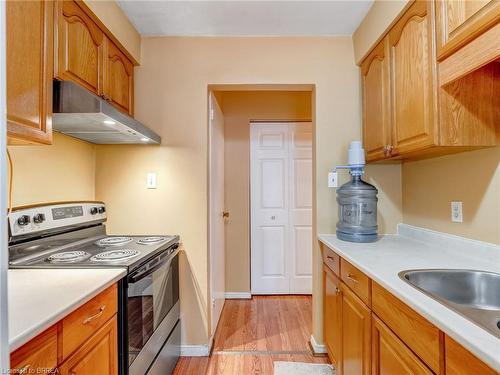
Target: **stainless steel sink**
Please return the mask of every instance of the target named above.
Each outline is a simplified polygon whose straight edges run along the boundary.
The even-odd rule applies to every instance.
[[[462,315],[500,338],[500,274],[490,272],[471,270],[445,269],[423,269],[421,270],[409,270],[400,272],[399,277],[412,286]]]

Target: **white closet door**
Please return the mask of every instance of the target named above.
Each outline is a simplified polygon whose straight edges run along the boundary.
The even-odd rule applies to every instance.
[[[251,124],[251,256],[252,260],[251,285],[253,294],[289,294],[288,254],[289,244],[289,202],[288,139],[288,124]]]
[[[251,123],[251,256],[252,278],[251,282],[253,294],[311,294],[312,251],[312,123]]]
[[[311,123],[295,123],[289,125],[290,143],[289,150],[290,184],[290,294],[312,294],[312,288],[312,176],[312,127]]]

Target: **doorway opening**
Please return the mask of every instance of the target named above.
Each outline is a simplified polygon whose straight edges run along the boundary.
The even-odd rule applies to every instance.
[[[211,85],[209,89],[209,243],[210,323],[213,336],[226,299],[249,299],[256,294],[301,294],[310,295],[312,291],[312,258],[314,203],[314,116],[313,111],[314,85],[288,85],[270,86],[248,85]],[[253,158],[254,148],[262,157]],[[254,203],[260,201],[263,205],[256,210]],[[223,135],[217,130],[221,127],[216,122],[222,123]],[[225,266],[221,272],[221,260]],[[281,146],[282,154],[276,153]]]

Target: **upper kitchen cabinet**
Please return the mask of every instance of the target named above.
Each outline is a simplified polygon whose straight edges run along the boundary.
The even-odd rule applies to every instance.
[[[57,40],[56,78],[63,80],[70,80],[82,86],[105,99],[118,109],[130,115],[133,115],[133,69],[136,64],[122,48],[119,43],[91,11],[82,2],[68,1],[58,1],[56,14]]]
[[[496,24],[485,33],[438,64],[436,53],[436,20],[435,9],[443,6],[441,2],[427,1],[414,1],[385,33],[382,40],[372,50],[361,63],[361,75],[363,87],[363,117],[364,143],[367,161],[371,162],[384,160],[419,159],[487,147],[496,146],[496,125],[500,120],[499,101],[500,65],[497,61],[500,56],[500,25]],[[466,50],[476,41],[480,41],[484,50],[474,47],[473,51]],[[456,73],[465,65],[469,71]],[[477,55],[488,56],[486,63]],[[454,78],[443,82],[443,75]],[[486,41],[480,38],[491,32]],[[491,5],[485,5],[484,10],[490,9]],[[474,71],[469,67],[478,64]]]
[[[496,0],[441,0],[436,3],[437,25],[437,39],[438,59],[441,60],[486,31],[498,22],[500,15],[500,3]]]
[[[133,115],[133,64],[109,38],[106,45],[105,64],[104,87],[104,98],[109,101],[116,107],[126,113]]]
[[[365,60],[361,66],[361,73],[363,85],[363,130],[365,142],[365,148],[367,160],[377,160],[385,158],[389,151],[388,147],[391,143],[390,110],[389,64],[388,39],[384,38],[375,48]]]
[[[7,1],[6,6],[6,42],[7,46],[6,61],[7,99],[7,132],[9,144],[50,144],[52,140],[52,128],[51,124],[52,106],[53,43],[53,1]]]
[[[57,78],[64,80],[71,80],[100,96],[102,95],[103,80],[104,50],[105,37],[103,32],[93,20],[73,1],[59,1],[57,4],[57,38],[58,42],[57,49],[57,65],[56,74]]]
[[[437,143],[437,137],[434,94],[434,90],[436,67],[433,51],[433,33],[432,22],[433,2],[418,1],[413,4],[388,33],[390,50],[392,95],[391,104],[393,125],[392,130],[393,134],[391,148],[392,155],[395,155],[428,147]]]

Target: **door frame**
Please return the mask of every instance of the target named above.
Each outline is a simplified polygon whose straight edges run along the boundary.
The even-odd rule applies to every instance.
[[[9,361],[10,353],[8,339],[8,300],[7,277],[8,268],[7,229],[7,222],[6,215],[2,214],[0,217],[0,255],[0,288],[0,369],[10,369]],[[7,166],[6,149],[7,138],[6,127],[6,34],[5,30],[6,26],[6,2],[0,2],[0,100],[0,162],[3,171],[7,170],[4,166]],[[7,177],[5,172],[0,173],[0,212],[6,213],[7,209]]]
[[[315,122],[312,120],[250,120],[249,124],[250,130],[249,129],[250,136],[249,140],[250,144],[249,151],[250,149],[249,182],[249,216],[250,234],[249,238],[250,242],[249,246],[250,254],[250,291],[252,295],[286,295],[305,294],[303,293],[295,293],[289,290],[289,293],[275,292],[266,292],[268,293],[255,292],[252,281],[253,269],[253,259],[254,255],[252,251],[252,244],[253,230],[252,226],[253,222],[253,212],[252,195],[253,191],[252,180],[252,132],[251,128],[253,124],[287,124],[310,123],[312,135],[311,144],[311,160],[312,164],[311,169],[311,224],[312,233],[310,239],[311,243],[311,297],[314,293],[314,280],[315,274],[314,270],[315,264],[314,254],[315,250],[314,244],[315,238],[314,230],[316,226],[315,219],[316,206],[315,185],[315,169],[316,165],[315,144]],[[292,260],[288,258],[286,263],[288,271]],[[292,207],[288,207],[288,216],[290,217],[291,208]],[[289,219],[289,227],[287,233],[290,234],[290,218]],[[291,247],[288,242],[287,246],[290,251]],[[291,176],[289,176],[288,181],[289,182]],[[288,275],[289,280],[290,282],[290,275]],[[308,293],[304,295],[309,295]]]
[[[214,271],[213,267],[214,251],[212,244],[212,235],[213,225],[212,214],[214,209],[213,206],[213,201],[211,185],[213,176],[212,165],[213,156],[212,154],[213,144],[212,146],[213,135],[212,137],[213,131],[212,126],[213,116],[212,109],[213,105],[212,101],[215,100],[218,106],[215,95],[213,90],[209,90],[208,93],[208,164],[207,172],[208,204],[207,210],[208,214],[208,218],[207,222],[208,226],[208,261],[209,281],[208,308],[209,312],[208,321],[209,351],[222,312],[222,307],[221,313],[217,319],[217,323],[214,324],[213,320],[214,300]],[[225,245],[223,250],[225,251]]]

